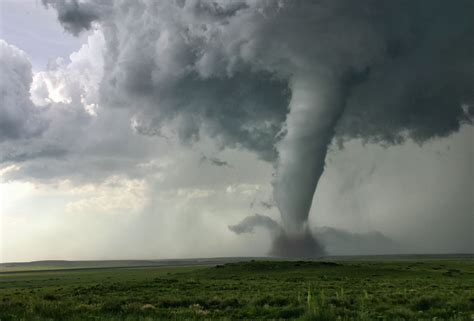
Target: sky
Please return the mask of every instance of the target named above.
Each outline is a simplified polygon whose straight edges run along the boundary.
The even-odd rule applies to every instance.
[[[60,259],[144,259],[267,255],[275,246],[276,234],[296,238],[308,229],[327,254],[440,253],[474,253],[474,130],[471,124],[474,107],[472,25],[466,0],[422,9],[364,1],[360,7],[347,0],[311,4],[307,2],[203,1],[72,1],[0,0],[0,262]],[[276,224],[278,233],[262,223],[246,226],[245,233],[236,233],[231,227],[257,214]]]

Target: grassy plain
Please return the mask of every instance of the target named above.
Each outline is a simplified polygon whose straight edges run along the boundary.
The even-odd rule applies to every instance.
[[[54,320],[122,320],[249,319],[351,320],[474,320],[474,262],[472,258],[450,259],[361,260],[301,261],[254,261],[206,266],[198,265],[173,267],[169,266],[161,267],[89,268],[55,271],[3,271],[0,275],[0,321],[29,320],[35,321]]]

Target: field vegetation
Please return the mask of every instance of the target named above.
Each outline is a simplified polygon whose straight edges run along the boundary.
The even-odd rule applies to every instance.
[[[8,271],[0,274],[0,321],[21,320],[161,320],[165,319],[182,320],[238,319],[356,320],[474,320],[474,262],[470,259],[457,260],[331,261],[254,261],[207,266],[159,267],[153,266],[141,267],[88,269],[55,271]]]

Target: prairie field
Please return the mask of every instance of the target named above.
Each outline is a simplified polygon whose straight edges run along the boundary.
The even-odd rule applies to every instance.
[[[39,321],[52,320],[221,320],[282,320],[286,319],[309,320],[474,320],[474,261],[469,257],[442,259],[369,259],[297,261],[256,260],[218,264],[174,266],[131,266],[95,267],[43,269],[27,271],[25,267],[2,269],[0,276],[0,321],[33,320]]]

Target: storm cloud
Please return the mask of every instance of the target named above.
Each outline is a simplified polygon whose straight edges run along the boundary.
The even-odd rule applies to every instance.
[[[107,43],[104,91],[113,90],[116,102],[138,108],[153,120],[140,120],[150,129],[161,126],[164,119],[193,116],[183,120],[183,138],[191,139],[204,124],[195,124],[200,120],[214,121],[214,125],[234,124],[232,133],[222,125],[208,130],[245,145],[252,138],[242,134],[243,129],[272,137],[270,143],[282,137],[256,125],[272,121],[280,130],[285,119],[298,70],[314,75],[314,69],[323,69],[324,85],[334,88],[340,95],[344,109],[337,127],[337,137],[359,137],[394,143],[409,137],[421,142],[436,136],[444,136],[458,130],[462,123],[471,121],[472,109],[462,107],[472,105],[473,89],[472,55],[474,48],[471,39],[473,31],[470,15],[474,9],[472,2],[460,0],[449,4],[442,1],[405,1],[394,3],[386,1],[364,1],[356,3],[345,1],[224,1],[138,1],[133,3],[105,1],[63,1],[44,0],[45,4],[57,9],[60,22],[70,30],[86,30],[94,20],[102,26]],[[315,79],[309,79],[310,88],[320,88]],[[349,81],[359,76],[359,81]],[[146,20],[146,24],[134,23]],[[263,150],[265,145],[254,149]]]
[[[221,147],[238,147],[248,149],[275,165],[274,198],[281,215],[282,236],[276,239],[279,248],[296,247],[308,241],[309,249],[316,251],[320,248],[308,231],[307,221],[314,193],[323,172],[329,145],[335,140],[342,142],[355,138],[388,145],[401,143],[408,138],[421,144],[433,138],[447,136],[459,130],[462,125],[471,123],[474,97],[473,43],[474,29],[472,18],[474,7],[473,1],[386,1],[366,0],[357,2],[345,0],[317,1],[136,1],[63,1],[46,0],[45,4],[56,8],[60,22],[74,35],[96,23],[102,28],[105,37],[104,72],[99,95],[101,103],[112,108],[128,109],[132,113],[136,132],[147,135],[160,135],[171,123],[180,140],[187,143],[199,140],[203,134],[213,137]]]

